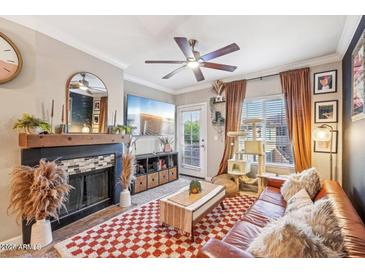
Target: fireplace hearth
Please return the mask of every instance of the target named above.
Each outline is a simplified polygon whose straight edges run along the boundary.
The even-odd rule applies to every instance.
[[[59,220],[51,220],[52,229],[55,230],[111,205],[119,203],[119,194],[121,190],[118,180],[121,172],[121,157],[123,148],[122,144],[103,144],[99,145],[76,146],[23,149],[21,153],[21,165],[36,166],[41,158],[49,161],[56,160],[59,165],[64,167],[69,176],[69,182],[73,187],[70,193],[66,206],[67,210],[61,209]],[[31,224],[27,224],[24,220],[22,225],[23,235],[23,243],[30,243]]]

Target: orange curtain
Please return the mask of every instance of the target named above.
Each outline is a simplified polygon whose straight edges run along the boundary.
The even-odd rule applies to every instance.
[[[286,113],[288,124],[289,137],[293,146],[293,150],[295,167],[296,172],[300,172],[303,170],[311,167],[311,99],[310,76],[309,68],[305,68],[303,69],[293,70],[280,73],[281,85],[286,104]]]
[[[101,97],[100,104],[100,109],[99,126],[99,133],[106,133],[107,119],[107,103],[108,97]]]
[[[226,114],[225,133],[232,131],[238,131],[240,128],[241,113],[246,92],[246,80],[241,80],[228,83],[225,83],[226,103]],[[225,146],[223,156],[219,166],[218,175],[223,174],[227,172],[227,161],[231,158],[233,150],[233,146],[231,144],[234,140],[234,138],[228,137],[226,134],[225,141]]]

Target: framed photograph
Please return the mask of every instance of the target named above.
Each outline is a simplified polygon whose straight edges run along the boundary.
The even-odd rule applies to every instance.
[[[320,72],[314,74],[314,78],[313,83],[314,83],[313,92],[315,95],[318,94],[322,94],[333,93],[337,92],[337,70],[332,70],[330,71]]]
[[[352,54],[352,121],[360,120],[365,118],[365,104],[364,106],[365,100],[365,58],[364,60],[365,52],[365,30],[361,36]]]
[[[330,153],[330,142],[328,141],[314,141],[314,152],[321,153]],[[332,153],[337,154],[338,142],[338,130],[333,130],[333,136],[332,149]]]
[[[315,123],[337,123],[338,121],[338,100],[332,100],[330,101],[323,101],[315,102]]]
[[[94,101],[94,111],[100,111],[100,100],[96,101]]]
[[[93,119],[93,124],[94,124],[98,125],[99,123],[99,114],[94,114]]]

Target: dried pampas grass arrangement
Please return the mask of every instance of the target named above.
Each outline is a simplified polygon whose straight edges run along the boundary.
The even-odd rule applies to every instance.
[[[59,210],[64,207],[67,200],[67,197],[72,187],[68,183],[68,177],[66,172],[53,161],[52,162],[48,162],[41,160],[38,167],[33,168],[26,166],[21,166],[14,169],[11,175],[11,185],[10,204],[8,210],[16,214],[18,220],[24,218],[28,223],[33,220],[41,220],[50,217],[58,219]]]
[[[122,158],[122,172],[120,178],[120,182],[122,186],[123,190],[128,189],[132,179],[134,178],[135,170],[134,156],[130,153],[125,153]]]

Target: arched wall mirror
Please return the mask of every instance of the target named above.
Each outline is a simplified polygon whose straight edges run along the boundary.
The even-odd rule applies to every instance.
[[[66,87],[66,122],[68,126],[68,133],[106,133],[107,128],[108,100],[108,93],[106,87],[100,78],[93,74],[88,72],[80,72],[73,75],[68,79]]]

